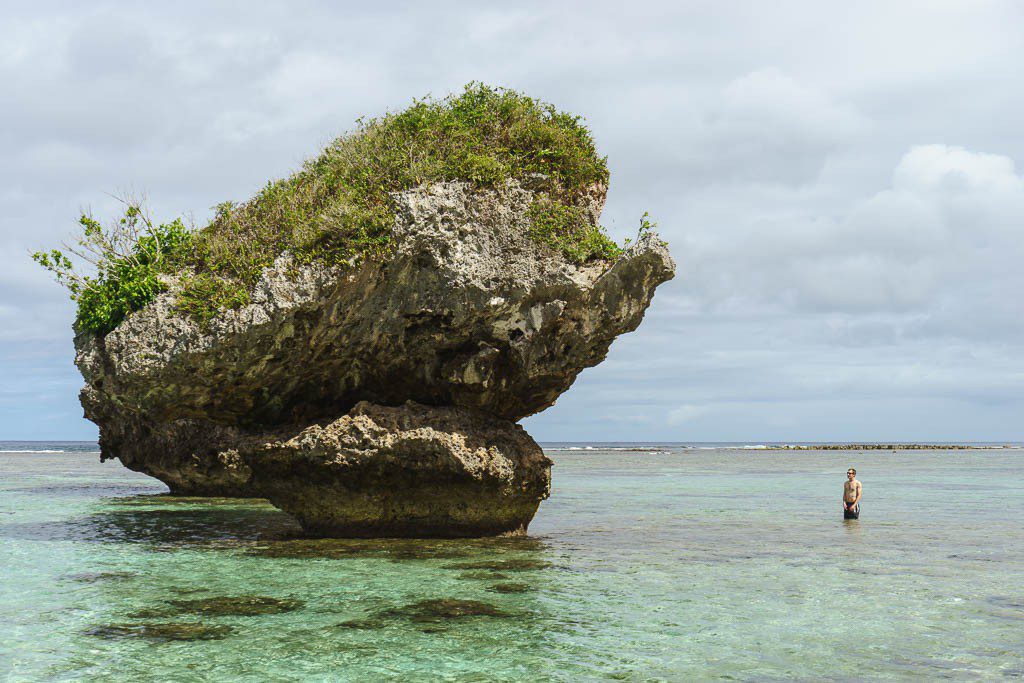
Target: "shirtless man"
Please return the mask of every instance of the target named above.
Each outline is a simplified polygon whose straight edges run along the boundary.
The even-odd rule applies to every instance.
[[[847,472],[847,480],[844,484],[843,495],[843,503],[844,519],[859,519],[859,504],[862,494],[862,485],[856,478],[856,469],[850,468]]]

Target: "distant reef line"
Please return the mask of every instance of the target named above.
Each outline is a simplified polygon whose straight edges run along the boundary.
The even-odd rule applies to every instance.
[[[881,451],[914,450],[1024,450],[1024,444],[1009,443],[1003,444],[992,443],[980,444],[949,443],[945,444],[905,443],[832,443],[814,444],[810,443],[788,444],[783,443],[759,444],[724,443],[713,445],[698,445],[687,443],[635,443],[621,442],[615,446],[599,444],[588,445],[584,442],[576,442],[577,445],[561,445],[568,442],[558,442],[560,445],[541,445],[546,452],[566,451],[573,452],[606,451],[648,453],[667,453],[681,449],[685,451],[696,450],[788,451],[816,451],[829,450],[840,451],[873,450]]]
[[[990,450],[1019,449],[1023,446],[1007,444],[1003,445],[990,444],[980,445],[958,444],[925,444],[903,443],[894,444],[872,443],[852,443],[850,444],[820,444],[816,445],[800,444],[795,445],[787,444],[766,446],[766,450],[892,450]]]

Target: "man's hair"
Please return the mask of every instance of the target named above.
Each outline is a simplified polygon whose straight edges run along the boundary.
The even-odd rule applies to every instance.
[[[855,476],[856,474],[856,469],[851,467],[851,468],[848,469],[848,471],[852,471]]]

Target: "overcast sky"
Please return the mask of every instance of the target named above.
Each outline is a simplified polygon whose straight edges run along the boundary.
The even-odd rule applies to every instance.
[[[633,2],[289,3],[0,3],[0,439],[94,439],[95,426],[81,418],[70,328],[75,309],[64,293],[27,255],[30,250],[52,246],[71,233],[80,207],[112,216],[111,191],[145,191],[159,219],[192,213],[201,223],[220,200],[244,200],[269,179],[286,175],[360,117],[402,107],[416,96],[446,94],[473,80],[520,89],[585,117],[613,173],[603,222],[617,240],[633,234],[643,211],[651,212],[678,263],[677,279],[660,288],[641,328],[615,342],[606,363],[586,371],[557,405],[524,423],[537,440],[1024,440],[1024,187],[1022,117],[1024,113],[1024,5],[1013,2]]]

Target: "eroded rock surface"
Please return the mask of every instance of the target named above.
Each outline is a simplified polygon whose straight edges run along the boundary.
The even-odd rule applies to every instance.
[[[596,261],[578,266],[527,235],[534,192],[515,181],[493,191],[453,181],[397,194],[393,256],[348,267],[297,266],[285,256],[263,274],[250,306],[222,312],[206,328],[174,311],[175,286],[104,337],[81,333],[76,339],[77,363],[87,382],[80,396],[88,418],[100,425],[102,458],[119,458],[127,467],[159,477],[178,494],[266,496],[316,533],[343,535],[455,535],[510,532],[525,527],[547,489],[547,460],[515,421],[549,407],[582,370],[603,360],[614,338],[637,327],[658,285],[674,276],[674,265],[663,242],[645,234],[613,263]],[[595,222],[603,205],[604,188],[595,188],[585,207]],[[390,414],[385,406],[405,406]]]
[[[289,439],[266,443],[262,448],[245,451],[242,456],[254,472],[252,483],[276,505],[296,517],[309,533],[328,536],[475,536],[524,533],[540,502],[549,495],[551,462],[528,434],[517,424],[468,409],[446,407],[436,408],[411,403],[395,408],[361,402],[347,415],[329,424],[311,426]]]

